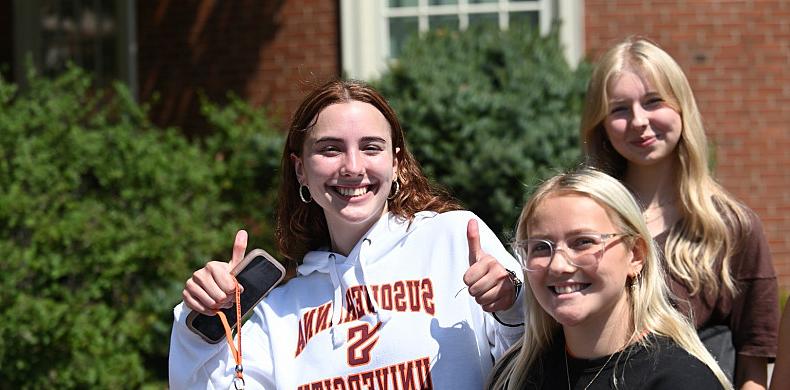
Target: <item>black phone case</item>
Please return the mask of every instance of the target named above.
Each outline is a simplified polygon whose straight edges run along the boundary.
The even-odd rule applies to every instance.
[[[284,267],[266,252],[260,249],[255,249],[246,256],[252,258],[248,264],[239,272],[235,276],[238,282],[244,289],[240,296],[242,317],[246,316],[283,278],[285,273]],[[221,321],[217,315],[209,316],[193,311],[187,316],[187,327],[213,345],[225,339],[225,331]],[[232,329],[237,322],[235,305],[221,310],[226,316]]]

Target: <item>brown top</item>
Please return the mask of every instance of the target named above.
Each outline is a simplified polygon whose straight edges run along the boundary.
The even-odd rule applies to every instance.
[[[731,259],[731,271],[739,292],[733,299],[723,287],[717,297],[703,292],[690,297],[690,290],[676,278],[670,277],[669,283],[671,291],[680,299],[675,303],[678,310],[688,316],[693,313],[693,322],[698,330],[717,325],[727,325],[732,331],[733,343],[738,354],[757,357],[774,358],[776,354],[779,317],[778,290],[776,276],[768,246],[759,217],[752,210],[746,210],[751,217],[751,229],[744,234],[745,239],[741,247]],[[668,236],[668,230],[655,237],[656,242],[662,253]],[[716,262],[717,273],[721,268],[721,259]]]

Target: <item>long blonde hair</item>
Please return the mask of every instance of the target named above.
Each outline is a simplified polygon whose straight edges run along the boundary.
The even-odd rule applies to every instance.
[[[630,71],[648,79],[668,105],[682,117],[682,130],[675,154],[680,168],[676,181],[676,194],[681,201],[679,209],[681,217],[670,229],[664,250],[669,272],[689,288],[692,295],[705,291],[716,296],[722,287],[733,297],[738,291],[730,270],[730,259],[751,227],[750,219],[743,206],[714,180],[708,166],[707,140],[699,111],[688,81],[681,68],[670,55],[654,44],[642,38],[631,37],[613,47],[601,57],[594,69],[588,87],[581,123],[581,136],[588,163],[622,180],[627,167],[627,160],[613,149],[602,124],[609,111],[608,87],[623,71]],[[716,269],[717,259],[722,259],[721,270]]]
[[[591,168],[584,168],[573,172],[557,175],[542,184],[523,208],[520,216],[516,233],[516,240],[528,239],[528,223],[537,209],[547,197],[560,194],[571,194],[585,196],[596,201],[606,210],[609,217],[619,230],[630,237],[629,245],[642,245],[645,256],[642,269],[633,287],[623,286],[627,291],[631,314],[631,334],[629,344],[635,342],[646,344],[650,342],[650,337],[640,337],[643,331],[648,330],[654,334],[668,337],[710,368],[725,388],[733,388],[714,359],[700,341],[692,324],[670,304],[664,274],[658,260],[654,243],[645,223],[638,205],[629,191],[617,180],[604,173]],[[527,328],[521,342],[510,349],[494,367],[494,374],[489,383],[491,389],[522,389],[540,357],[544,355],[562,326],[546,312],[537,301],[530,287],[524,291]]]

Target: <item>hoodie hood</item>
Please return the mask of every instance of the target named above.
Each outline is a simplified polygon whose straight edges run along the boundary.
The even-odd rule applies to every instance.
[[[411,222],[405,220],[388,212],[384,214],[358,242],[347,256],[330,251],[326,248],[319,250],[308,252],[297,269],[298,275],[306,276],[315,272],[327,274],[332,282],[334,293],[332,305],[332,321],[330,330],[334,347],[339,348],[343,343],[342,332],[335,332],[335,328],[341,321],[344,309],[348,307],[345,303],[343,297],[348,288],[357,285],[366,285],[375,284],[376,280],[367,280],[366,268],[380,260],[411,233],[417,229],[425,219],[435,216],[436,212],[419,212]],[[382,310],[378,302],[369,295],[368,299],[373,308],[373,315],[361,320],[366,321],[372,321],[372,326],[380,322],[382,327],[390,319],[390,313]],[[361,275],[357,276],[357,267]]]

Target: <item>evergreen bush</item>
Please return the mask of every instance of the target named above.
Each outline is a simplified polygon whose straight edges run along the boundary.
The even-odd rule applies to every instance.
[[[111,91],[96,90],[85,73],[73,68],[52,81],[31,74],[25,90],[0,79],[0,260],[0,382],[3,388],[162,388],[167,380],[167,358],[173,306],[179,302],[184,281],[209,259],[229,259],[234,231],[259,216],[272,215],[273,204],[250,200],[259,197],[271,201],[274,188],[256,182],[276,169],[269,157],[270,149],[279,152],[282,142],[256,111],[235,100],[227,107],[205,104],[207,115],[215,127],[215,135],[193,144],[174,129],[159,129],[146,120],[146,109],[133,101],[125,87],[116,84]],[[270,230],[268,221],[255,221],[258,230]],[[254,150],[266,151],[258,157]]]
[[[226,102],[219,104],[203,98],[202,111],[211,127],[211,134],[206,140],[199,140],[207,154],[214,157],[216,182],[219,186],[222,203],[228,205],[229,211],[228,219],[237,223],[236,228],[245,227],[249,233],[248,250],[254,248],[263,248],[272,254],[276,254],[276,246],[274,238],[274,222],[276,218],[277,190],[279,185],[281,157],[285,139],[282,130],[277,128],[275,119],[265,109],[253,107],[234,94],[230,94]],[[231,234],[228,249],[232,244],[234,230]]]
[[[578,128],[582,102],[590,67],[584,62],[574,69],[565,60],[556,31],[544,37],[529,28],[514,28],[508,31],[482,26],[461,32],[441,30],[428,33],[407,43],[399,58],[376,84],[397,111],[403,123],[410,149],[430,177],[447,188],[505,239],[512,230],[529,191],[527,187],[579,161]]]

